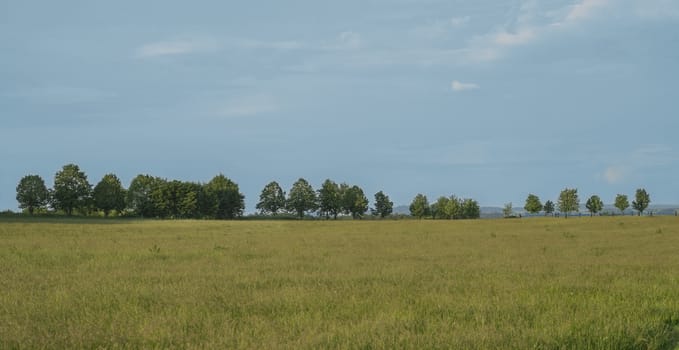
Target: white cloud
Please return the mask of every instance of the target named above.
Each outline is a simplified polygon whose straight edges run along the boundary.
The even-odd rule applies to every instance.
[[[573,5],[569,13],[565,16],[565,21],[575,21],[585,19],[591,16],[592,13],[608,4],[608,0],[584,0],[579,3],[574,5]]]
[[[669,166],[678,162],[679,158],[671,148],[664,145],[653,144],[641,146],[629,153],[614,165],[608,166],[604,171],[602,176],[605,181],[610,184],[614,184],[623,183],[628,180],[639,176],[643,174],[645,170],[656,168]]]
[[[606,182],[610,184],[615,184],[619,183],[623,181],[625,177],[625,172],[626,172],[622,167],[618,166],[609,166],[604,172],[603,177]]]
[[[502,32],[496,34],[493,39],[494,43],[503,46],[509,46],[520,45],[528,43],[536,38],[537,34],[536,30],[528,28],[520,30],[514,33]]]
[[[456,80],[452,81],[451,86],[452,90],[456,92],[479,89],[480,87],[479,85],[472,83],[463,83]]]
[[[272,113],[278,111],[280,108],[276,100],[269,95],[251,95],[234,98],[226,102],[225,106],[218,110],[219,115],[230,117],[239,116],[250,116],[268,113]]]
[[[356,50],[362,48],[364,44],[362,37],[359,33],[354,32],[350,31],[346,31],[339,34],[337,38],[333,41],[322,46],[323,49],[328,50]]]
[[[209,51],[216,49],[218,45],[215,40],[211,39],[189,38],[184,38],[172,40],[155,42],[146,44],[140,47],[136,51],[136,56],[142,58],[147,58],[160,56],[177,55]]]

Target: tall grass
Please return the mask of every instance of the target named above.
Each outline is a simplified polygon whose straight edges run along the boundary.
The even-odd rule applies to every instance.
[[[228,222],[181,221],[132,221],[113,224],[62,221],[42,222],[14,220],[0,222],[0,348],[350,348],[373,349],[413,348],[506,349],[675,349],[679,343],[679,221],[672,217],[641,218],[618,217],[607,218],[453,221],[296,222],[278,221]]]

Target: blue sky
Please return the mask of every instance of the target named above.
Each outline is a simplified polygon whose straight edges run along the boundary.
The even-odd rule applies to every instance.
[[[127,184],[140,172],[180,180],[207,181],[220,172],[238,182],[251,212],[264,185],[274,179],[287,188],[301,176],[317,187],[325,178],[361,185],[370,199],[381,189],[397,204],[407,204],[419,192],[433,198],[453,194],[477,199],[482,205],[523,204],[528,192],[553,201],[564,187],[578,187],[581,199],[597,193],[609,204],[617,192],[632,195],[637,187],[646,187],[655,203],[679,203],[679,114],[679,2],[672,0],[632,0],[456,1],[452,0],[238,1],[18,1],[0,3],[0,209],[16,209],[15,186],[24,174],[39,173],[51,187],[54,174],[66,163],[78,163],[94,185],[105,173],[114,172]]]

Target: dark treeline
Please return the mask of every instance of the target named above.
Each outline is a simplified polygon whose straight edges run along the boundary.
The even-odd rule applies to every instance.
[[[187,219],[233,219],[242,217],[245,209],[245,198],[235,182],[221,174],[206,183],[171,180],[144,174],[137,175],[126,190],[116,174],[107,174],[94,186],[89,182],[86,174],[75,164],[67,164],[55,174],[53,188],[48,188],[40,175],[28,175],[23,177],[16,188],[19,207],[29,214],[48,213],[88,216],[92,215]],[[305,179],[300,178],[292,186],[287,194],[277,182],[273,181],[265,186],[256,207],[259,211],[258,216],[303,218],[316,214],[319,218],[336,219],[341,215],[361,219],[369,212],[373,217],[384,218],[391,216],[394,205],[382,191],[375,194],[374,208],[370,209],[368,199],[360,187],[344,183],[338,184],[328,178],[317,192]]]
[[[19,206],[30,214],[47,212],[62,213],[66,215],[92,215],[100,213],[107,217],[112,214],[116,216],[129,216],[155,218],[178,218],[195,219],[199,218],[222,219],[232,219],[242,216],[245,207],[244,198],[236,183],[220,173],[207,183],[188,182],[161,178],[143,174],[138,175],[132,180],[127,190],[115,174],[107,174],[93,187],[89,182],[85,173],[75,164],[68,164],[55,174],[54,186],[48,190],[43,179],[38,175],[28,175],[22,178],[17,187],[17,199]]]

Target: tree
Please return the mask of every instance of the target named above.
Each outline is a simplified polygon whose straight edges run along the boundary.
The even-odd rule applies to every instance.
[[[638,214],[640,217],[649,205],[651,200],[649,195],[646,191],[646,190],[641,188],[636,190],[635,199],[632,203],[632,207],[636,210],[638,211]]]
[[[135,215],[143,217],[156,217],[161,216],[160,206],[157,200],[161,199],[155,194],[159,194],[161,186],[167,181],[159,177],[155,177],[148,175],[138,174],[131,182],[127,192],[126,203],[127,208],[132,210]]]
[[[533,194],[529,194],[526,200],[524,207],[524,209],[528,212],[532,214],[536,214],[543,210],[543,206],[538,196],[537,196]]]
[[[23,209],[27,209],[30,215],[33,215],[35,209],[40,209],[45,207],[49,200],[49,192],[43,179],[38,175],[27,175],[22,178],[16,188],[16,198],[19,204],[19,208]]]
[[[510,201],[510,203],[506,203],[503,209],[503,215],[505,218],[512,217],[513,217],[513,205]]]
[[[586,203],[586,207],[589,211],[591,216],[598,213],[603,209],[604,205],[599,196],[595,195],[593,195],[588,199]]]
[[[615,203],[614,206],[621,211],[621,215],[624,215],[624,211],[630,206],[627,195],[619,194],[618,193],[615,199]]]
[[[272,181],[264,187],[260,195],[260,201],[255,207],[263,213],[270,213],[275,216],[281,210],[285,209],[285,193],[280,186],[276,181]]]
[[[545,214],[545,216],[549,215],[553,213],[555,209],[554,203],[550,200],[546,201],[548,202],[545,202],[543,210],[544,210]]]
[[[342,195],[340,192],[340,187],[333,181],[327,178],[318,191],[318,202],[320,214],[321,216],[325,216],[327,220],[331,215],[335,220],[342,209]]]
[[[575,212],[579,211],[579,200],[577,192],[577,189],[571,189],[567,188],[562,190],[559,197],[558,202],[559,211],[564,213],[566,219],[569,213],[575,211]]]
[[[95,207],[104,212],[105,217],[108,217],[109,213],[113,210],[120,212],[125,209],[125,200],[126,194],[121,182],[115,174],[106,174],[94,188],[92,195]]]
[[[374,209],[372,210],[372,214],[381,217],[379,218],[384,218],[390,215],[393,211],[393,202],[391,202],[389,197],[381,191],[379,191],[374,195],[375,199]]]
[[[219,174],[206,184],[205,187],[206,194],[212,203],[212,212],[214,217],[218,219],[233,219],[242,216],[245,207],[244,196],[239,190],[239,186],[234,182],[222,174]]]
[[[305,212],[310,211],[315,211],[317,208],[317,200],[316,195],[311,185],[304,179],[300,177],[293,185],[289,192],[287,203],[286,203],[288,210],[296,212],[297,215],[301,220],[304,216]]]
[[[84,211],[89,205],[91,197],[91,186],[87,179],[86,174],[80,170],[78,166],[74,164],[68,164],[55,174],[55,180],[53,194],[53,206],[57,209],[64,210],[68,216],[72,215],[74,209]]]
[[[343,205],[344,210],[350,213],[354,219],[360,219],[368,210],[369,206],[369,202],[362,189],[358,186],[354,185],[347,190],[343,195]]]
[[[450,200],[449,197],[441,196],[435,202],[430,205],[430,213],[433,219],[451,219],[450,215],[448,213],[449,207],[448,209],[448,204]]]
[[[411,215],[420,219],[430,214],[429,213],[429,204],[426,196],[422,194],[417,194],[411,203],[409,208]]]
[[[444,208],[444,213],[447,219],[459,219],[463,218],[463,203],[462,199],[458,198],[454,195],[451,195],[446,204]]]
[[[477,201],[470,199],[464,199],[461,206],[462,210],[462,219],[476,219],[480,218],[480,207]]]

